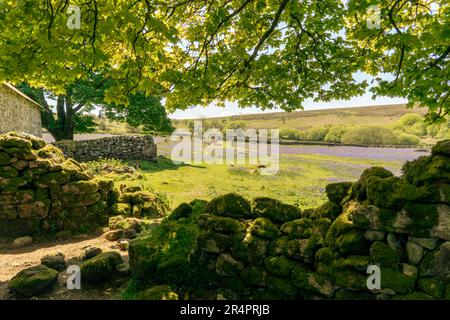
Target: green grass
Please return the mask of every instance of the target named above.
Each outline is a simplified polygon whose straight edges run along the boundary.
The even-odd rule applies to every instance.
[[[280,162],[280,169],[277,175],[271,176],[261,176],[256,167],[248,165],[237,166],[221,165],[185,165],[177,166],[165,157],[159,157],[157,163],[141,162],[141,168],[135,175],[139,175],[139,180],[126,175],[108,175],[115,180],[117,188],[122,184],[133,186],[138,185],[148,190],[153,190],[165,194],[174,208],[183,202],[189,202],[196,198],[210,200],[219,195],[231,192],[237,192],[248,198],[263,196],[272,197],[288,203],[297,205],[303,208],[316,207],[326,200],[324,191],[326,184],[337,181],[343,181],[356,180],[364,169],[371,166],[383,166],[398,172],[403,163],[397,162],[373,161],[353,158],[316,155],[281,155]]]

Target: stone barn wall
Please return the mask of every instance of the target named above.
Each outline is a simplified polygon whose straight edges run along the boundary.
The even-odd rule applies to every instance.
[[[94,179],[85,172],[84,166],[71,159],[66,159],[61,150],[45,142],[39,138],[21,133],[11,132],[0,136],[0,239],[31,235],[38,232],[43,233],[50,233],[64,230],[73,231],[78,231],[102,224],[106,224],[118,192],[113,190],[113,181],[106,179]]]
[[[125,136],[107,137],[93,140],[75,141],[70,141],[66,140],[53,143],[62,150],[66,156],[82,162],[96,160],[100,158],[107,158],[122,159],[126,160],[131,159],[138,159],[142,160],[155,161],[157,156],[157,148],[152,136],[146,135],[141,136]]]
[[[29,98],[19,92],[9,85],[5,84],[0,84],[0,134],[12,131],[24,132],[30,134],[40,137],[42,136],[41,123],[41,108]]]

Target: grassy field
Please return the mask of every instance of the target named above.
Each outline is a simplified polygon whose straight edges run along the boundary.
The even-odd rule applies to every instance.
[[[161,155],[156,163],[140,161],[140,168],[134,175],[135,179],[125,175],[112,174],[108,176],[114,179],[117,187],[123,184],[132,186],[137,185],[147,190],[164,193],[170,201],[173,209],[182,202],[189,202],[196,198],[209,200],[219,195],[230,192],[237,192],[248,198],[263,196],[272,197],[291,204],[295,204],[303,208],[316,207],[326,200],[324,191],[327,184],[332,182],[356,180],[365,168],[372,166],[383,166],[398,174],[403,162],[398,160],[392,161],[380,159],[367,159],[347,157],[329,156],[314,154],[282,154],[280,158],[280,169],[277,175],[271,176],[261,176],[256,166],[244,165],[240,166],[220,165],[175,165],[167,158]]]

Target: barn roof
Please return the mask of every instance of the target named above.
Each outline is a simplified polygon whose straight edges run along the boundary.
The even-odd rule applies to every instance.
[[[38,103],[22,92],[12,85],[6,82],[2,84],[10,89],[20,96],[29,101],[40,108],[44,110],[43,106],[42,106]]]

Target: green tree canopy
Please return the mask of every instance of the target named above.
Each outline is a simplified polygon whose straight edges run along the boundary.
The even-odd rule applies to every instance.
[[[150,133],[168,134],[172,132],[173,128],[164,108],[157,97],[150,97],[141,92],[132,93],[129,97],[129,103],[127,107],[123,105],[114,103],[104,103],[105,91],[115,83],[106,79],[100,74],[93,74],[66,85],[64,94],[56,94],[42,88],[34,88],[25,83],[20,84],[16,87],[44,107],[42,114],[42,124],[52,135],[56,140],[73,139],[75,133],[93,132],[97,125],[93,116],[87,114],[97,108],[110,119],[125,122],[134,127],[142,126],[143,130]],[[49,99],[57,100],[55,109],[49,104]]]
[[[127,104],[131,92],[142,92],[148,95],[164,97],[166,107],[170,110],[187,108],[194,105],[207,105],[213,102],[220,104],[226,100],[239,102],[242,107],[256,105],[263,109],[278,106],[285,110],[301,109],[304,100],[328,101],[332,99],[345,99],[364,93],[369,83],[355,79],[355,72],[365,72],[375,77],[371,87],[375,95],[406,97],[410,105],[417,104],[429,108],[429,117],[433,119],[449,112],[449,91],[450,3],[446,0],[380,0],[374,1],[342,0],[216,0],[212,1],[196,0],[51,0],[41,1],[23,0],[19,1],[1,1],[0,7],[0,79],[16,83],[25,81],[34,86],[47,88],[58,94],[65,92],[67,83],[73,83],[84,76],[86,67],[91,73],[110,67],[106,76],[117,81],[105,93],[106,101]],[[67,27],[69,4],[79,6],[81,14],[81,30]],[[377,5],[380,13],[380,28],[370,28],[367,23],[369,5]],[[381,74],[391,75],[382,79]]]

